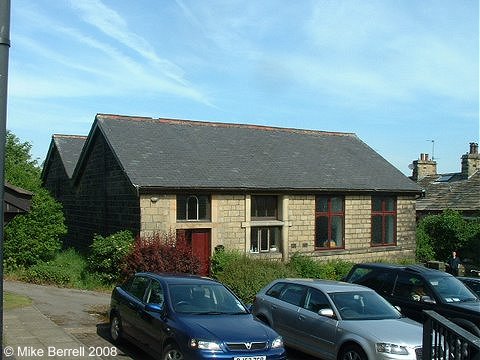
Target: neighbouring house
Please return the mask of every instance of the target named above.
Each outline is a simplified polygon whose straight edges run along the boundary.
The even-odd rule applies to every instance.
[[[5,225],[17,215],[27,213],[30,209],[33,193],[24,189],[17,187],[5,182],[4,185],[4,223]]]
[[[65,240],[68,244],[81,249],[84,245],[83,239],[79,241],[79,232],[73,231],[78,221],[77,217],[80,213],[77,210],[76,192],[72,184],[72,176],[81,152],[87,138],[86,136],[64,135],[54,134],[52,138],[42,172],[42,176],[43,184],[58,201],[62,203],[65,217],[65,222],[69,231]]]
[[[217,246],[239,250],[253,256],[287,260],[293,253],[298,252],[324,259],[342,259],[356,261],[413,257],[415,249],[415,202],[422,192],[418,185],[395,168],[354,134],[261,126],[97,114],[71,176],[55,169],[66,165],[55,137],[45,162],[43,182],[61,201],[72,205],[64,207],[70,222],[68,239],[75,239],[75,246],[89,246],[95,233],[107,235],[127,228],[139,235],[174,231],[184,233],[191,242],[195,253],[203,259],[208,259]],[[68,190],[63,193],[54,191],[55,186],[62,188],[65,183]]]
[[[478,144],[471,142],[469,152],[461,157],[461,172],[437,174],[437,161],[430,159],[428,154],[420,154],[419,159],[413,162],[412,177],[424,191],[424,196],[417,200],[416,210],[418,220],[427,215],[433,215],[441,213],[444,209],[450,209],[459,211],[465,218],[480,217],[480,155],[478,151]]]

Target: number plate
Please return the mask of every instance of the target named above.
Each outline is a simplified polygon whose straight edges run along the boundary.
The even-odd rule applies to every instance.
[[[234,357],[234,360],[266,360],[266,356],[251,356],[249,357]]]

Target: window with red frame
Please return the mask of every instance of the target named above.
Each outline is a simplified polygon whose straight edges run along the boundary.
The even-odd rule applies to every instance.
[[[372,203],[371,236],[372,246],[393,245],[397,244],[396,243],[397,209],[396,198],[392,196],[384,196],[380,197],[372,197]]]
[[[315,224],[315,247],[319,249],[338,248],[344,248],[344,219],[345,215],[344,208],[344,197],[338,196],[317,196],[316,199]]]

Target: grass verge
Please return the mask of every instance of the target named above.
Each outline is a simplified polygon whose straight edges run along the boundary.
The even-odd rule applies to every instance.
[[[32,300],[29,298],[25,296],[20,295],[7,292],[3,292],[3,304],[4,310],[9,310],[22,307],[28,306],[32,304]]]

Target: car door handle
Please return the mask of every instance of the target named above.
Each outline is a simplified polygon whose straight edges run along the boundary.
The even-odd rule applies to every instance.
[[[298,319],[302,321],[305,320],[305,316],[304,315],[300,315],[299,314]]]
[[[127,305],[130,309],[136,310],[136,305],[132,302],[128,302]]]
[[[271,305],[271,306],[272,309],[276,309],[279,308],[275,305]]]

